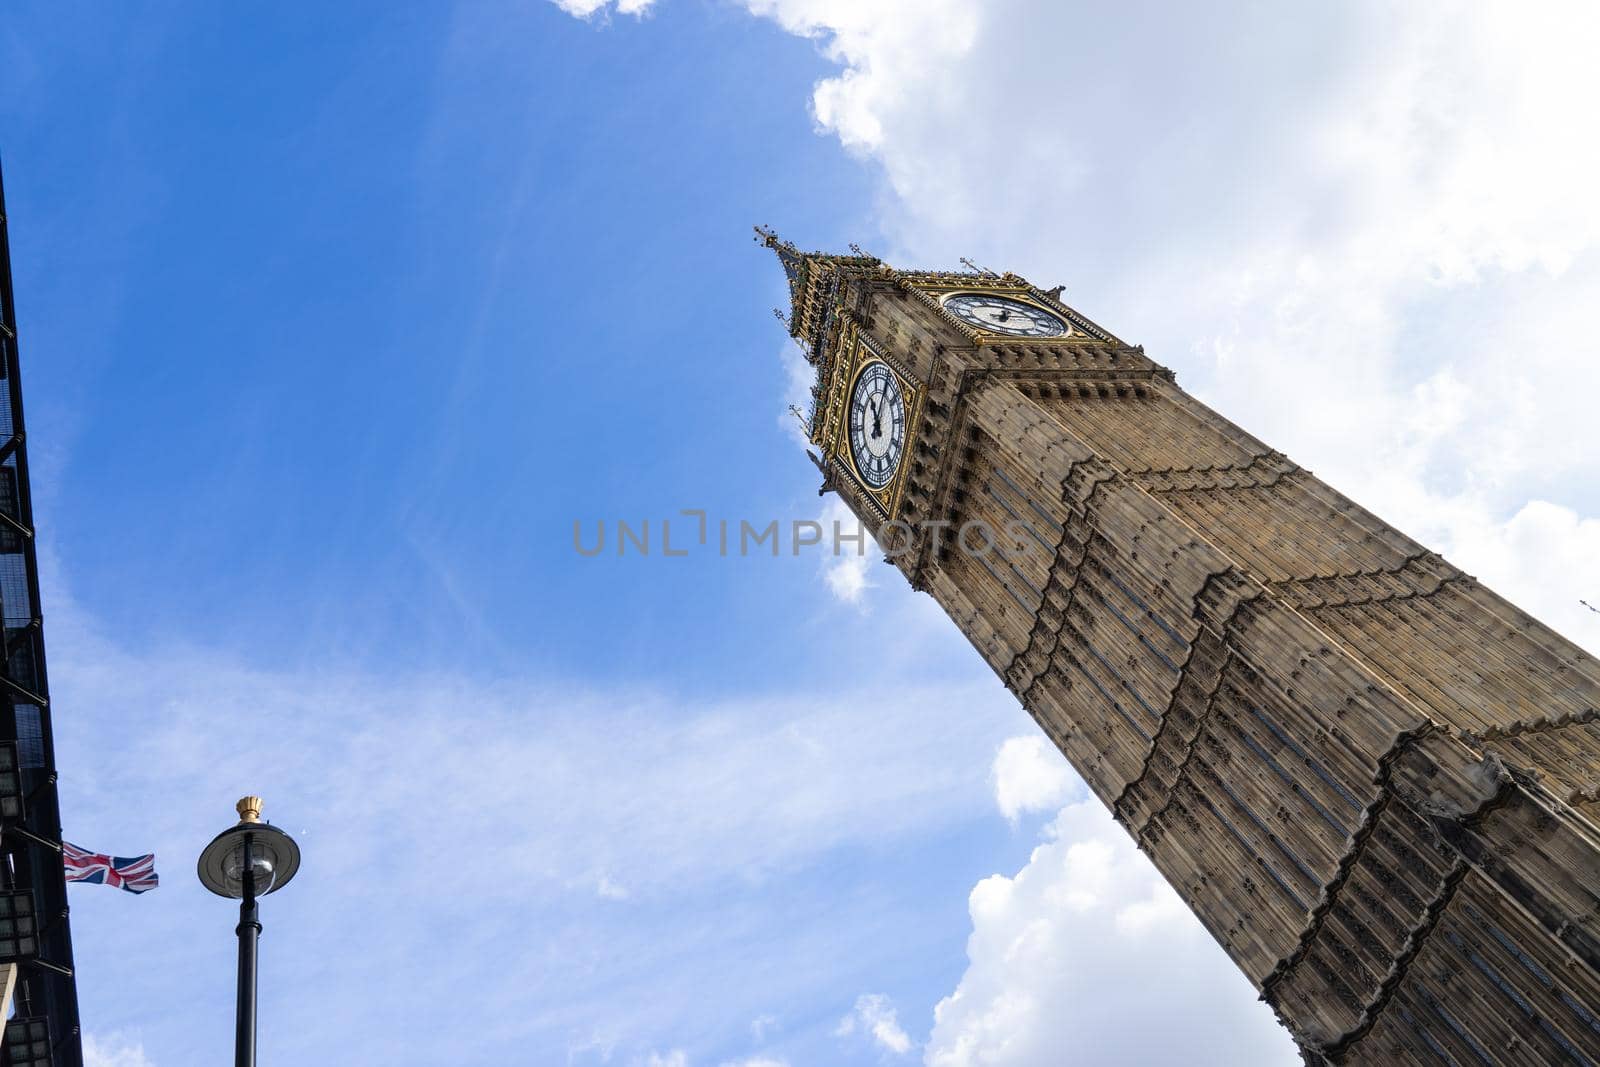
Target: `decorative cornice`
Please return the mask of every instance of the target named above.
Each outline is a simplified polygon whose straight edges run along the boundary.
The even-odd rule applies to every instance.
[[[1463,732],[1461,736],[1469,742],[1479,745],[1497,740],[1511,738],[1526,734],[1542,734],[1600,722],[1600,709],[1590,708],[1583,711],[1542,719],[1524,719],[1501,725],[1492,726],[1478,733]]]
[[[1466,579],[1464,573],[1450,565],[1435,553],[1425,551],[1411,555],[1395,567],[1317,575],[1271,582],[1268,587],[1273,593],[1298,610],[1314,612],[1321,609],[1431,597],[1448,585]]]

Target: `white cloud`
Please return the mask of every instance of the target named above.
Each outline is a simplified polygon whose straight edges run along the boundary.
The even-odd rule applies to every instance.
[[[1079,782],[1060,752],[1041,734],[1009,738],[997,749],[991,772],[997,804],[1005,817],[1014,823],[1023,813],[1053,810],[1060,807],[1078,788]]]
[[[142,1044],[119,1033],[100,1035],[93,1032],[85,1032],[82,1037],[84,1060],[85,1067],[153,1067],[153,1063],[145,1054]]]
[[[250,780],[231,753],[254,748],[286,765],[266,811],[351,841],[325,860],[353,870],[377,858],[358,827],[397,818],[422,835],[447,834],[460,847],[497,856],[497,881],[474,892],[518,899],[532,882],[558,890],[577,884],[602,896],[643,895],[722,878],[758,878],[813,851],[935,824],[981,795],[983,768],[972,766],[962,750],[1013,722],[1002,695],[984,679],[962,698],[975,708],[966,737],[919,731],[931,693],[909,689],[891,701],[849,693],[743,698],[686,714],[664,695],[641,691],[487,685],[450,677],[383,678],[350,673],[276,674],[183,649],[150,661],[78,630],[58,594],[54,630],[60,699],[98,710],[95,717],[63,716],[58,743],[78,767],[74,822],[98,839],[165,839],[188,828],[190,811],[166,804],[206,796],[224,813]],[[315,750],[338,774],[300,766],[293,753]],[[122,810],[115,800],[130,794],[162,799],[151,809]]]
[[[1016,729],[1016,712],[993,681],[884,694],[845,691],[741,696],[686,709],[669,693],[442,676],[374,674],[331,666],[267,671],[195,648],[147,645],[131,651],[98,635],[50,573],[56,706],[92,711],[57,718],[57,757],[75,781],[62,812],[70,836],[106,848],[156,852],[163,888],[135,901],[117,893],[79,893],[73,902],[75,936],[100,952],[94,977],[79,986],[89,1006],[98,986],[138,983],[208,1019],[228,1017],[231,937],[195,938],[196,915],[226,916],[185,871],[244,791],[265,794],[268,815],[296,836],[306,857],[296,884],[270,902],[267,969],[310,958],[320,943],[363,943],[365,950],[320,959],[317,989],[364,990],[424,958],[434,980],[473,989],[449,1027],[417,1035],[389,1026],[385,997],[341,996],[339,1014],[308,1012],[300,983],[264,979],[265,1013],[298,1021],[267,1036],[282,1060],[302,1060],[316,1048],[353,1062],[385,1062],[410,1055],[449,1059],[464,1032],[487,1042],[557,1040],[576,1062],[617,1062],[694,1047],[676,1033],[708,1009],[704,988],[725,985],[714,1008],[735,1033],[774,1002],[825,995],[826,975],[770,972],[769,961],[819,951],[879,924],[876,915],[786,893],[784,875],[805,869],[831,850],[921,837],[987,808],[985,769],[970,759]],[[180,1057],[223,1036],[161,1026],[161,1048]],[[927,706],[935,700],[955,699],[963,711],[941,730],[927,730]],[[137,1047],[101,1042],[114,1067],[138,1067]],[[774,928],[772,902],[790,911]]]
[[[829,495],[820,519],[823,530],[823,544],[817,547],[824,552],[823,575],[830,592],[838,599],[847,603],[861,604],[864,591],[877,585],[869,577],[869,568],[881,562],[881,551],[864,526],[837,495]]]
[[[984,5],[862,5],[839,0],[746,0],[751,10],[817,41],[842,72],[819,81],[811,103],[821,127],[880,165],[891,196],[883,203],[892,255],[912,265],[951,263],[959,253],[1068,286],[1068,298],[1177,369],[1206,400],[1578,640],[1600,648],[1600,619],[1577,606],[1575,589],[1600,589],[1600,557],[1587,550],[1584,519],[1600,508],[1589,474],[1600,462],[1589,399],[1600,391],[1600,341],[1588,323],[1600,277],[1600,140],[1577,135],[1599,90],[1600,10],[1582,2],[1544,6],[1534,17],[1515,4],[1479,5],[1464,13],[1357,3],[1307,16],[1301,9],[1171,10],[1154,19],[1137,5],[1095,10],[1014,0]],[[1541,525],[1541,541],[1566,569],[1531,568],[1512,551],[1526,506],[1567,508],[1571,522]]]
[[[830,0],[746,0],[746,6],[755,14],[774,19],[788,31],[817,40],[827,56],[844,66],[842,74],[819,82],[812,101],[818,124],[838,134],[846,147],[863,152],[879,152],[884,146],[887,122],[927,106],[917,95],[927,91],[925,72],[959,60],[971,46],[980,18],[978,6],[958,0],[913,0],[869,5]]]
[[[1581,642],[1600,648],[1600,617],[1581,610],[1573,590],[1600,590],[1600,556],[1584,551],[1582,520],[1600,510],[1588,473],[1600,464],[1600,435],[1585,433],[1600,384],[1600,344],[1589,324],[1600,275],[1600,140],[1572,135],[1587,125],[1587,102],[1599,94],[1600,11],[1584,3],[1545,6],[1533,19],[1515,5],[1480,5],[1461,15],[1360,3],[1317,15],[1271,8],[1171,13],[1152,21],[1134,7],[1094,11],[1014,0],[988,4],[863,5],[839,0],[746,0],[750,10],[815,41],[842,71],[817,83],[811,106],[822,128],[881,165],[891,196],[883,203],[892,254],[910,265],[951,263],[959,253],[1069,285],[1068,298],[1176,368],[1201,397]],[[1571,564],[1560,575],[1528,569],[1510,550],[1512,521],[1529,503],[1569,509],[1575,541],[1546,546]],[[858,568],[828,575],[838,596],[859,599]],[[1137,47],[1140,63],[1103,63],[1104,56]],[[1095,70],[1063,90],[1062,70]]]
[[[647,1059],[639,1061],[641,1067],[689,1067],[690,1059],[683,1050],[675,1049],[667,1053],[652,1052]],[[737,1060],[723,1061],[719,1067],[789,1067],[787,1061],[763,1056],[757,1056]]]
[[[655,0],[551,0],[556,6],[577,17],[587,19],[599,15],[609,14],[613,10],[620,14],[641,16],[653,6]]]
[[[911,1051],[914,1043],[899,1023],[896,1009],[887,997],[881,994],[864,994],[859,996],[851,1012],[842,1019],[835,1031],[837,1036],[846,1037],[858,1032],[867,1035],[881,1048],[896,1055],[903,1055]]]
[[[1293,1043],[1199,923],[1096,801],[1088,800],[1064,808],[1024,868],[1011,878],[995,874],[976,885],[968,902],[974,929],[968,943],[969,966],[953,993],[938,1004],[924,1061],[932,1067],[1022,1067],[1069,1062],[1105,1065],[1155,1063],[1285,1065],[1299,1062]]]

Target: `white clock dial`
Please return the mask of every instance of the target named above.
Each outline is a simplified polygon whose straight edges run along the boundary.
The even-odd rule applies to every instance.
[[[944,298],[942,306],[958,318],[977,329],[987,332],[1027,337],[1059,337],[1070,333],[1069,325],[1056,315],[1034,304],[1004,296],[982,293],[957,293]]]
[[[866,365],[857,378],[850,400],[848,427],[850,450],[858,473],[871,488],[882,489],[892,479],[900,461],[907,429],[905,405],[898,379],[885,363],[875,361]]]

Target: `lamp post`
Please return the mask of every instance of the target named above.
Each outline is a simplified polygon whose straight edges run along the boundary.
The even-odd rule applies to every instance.
[[[238,824],[220,833],[203,851],[198,861],[198,876],[203,885],[218,895],[240,900],[237,1007],[235,1067],[255,1067],[257,947],[261,926],[258,916],[257,899],[286,885],[298,870],[300,859],[299,847],[287,833],[259,819],[263,801],[257,796],[246,796],[237,803]]]

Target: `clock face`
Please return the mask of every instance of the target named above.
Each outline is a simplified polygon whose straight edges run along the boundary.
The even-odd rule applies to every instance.
[[[961,293],[946,297],[943,301],[944,308],[972,327],[987,332],[1029,337],[1059,337],[1070,333],[1068,325],[1053,313],[1027,302],[993,294]]]
[[[886,364],[875,361],[867,364],[858,377],[851,395],[848,426],[851,452],[858,473],[870,488],[881,489],[890,482],[899,464],[906,436],[906,415],[904,401],[898,380]]]

